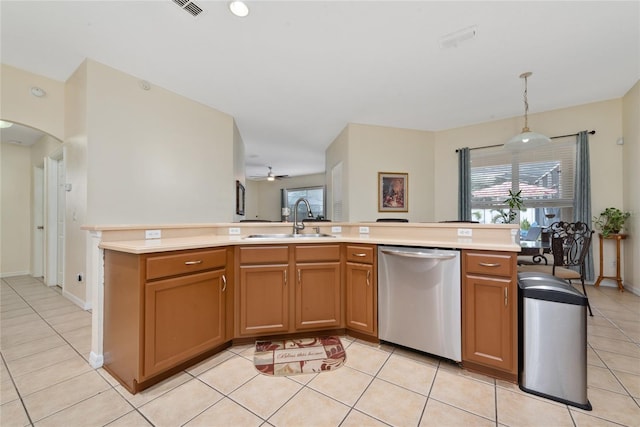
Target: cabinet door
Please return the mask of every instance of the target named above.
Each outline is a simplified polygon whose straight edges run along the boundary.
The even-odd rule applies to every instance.
[[[218,270],[209,272],[145,283],[144,377],[147,378],[156,373],[163,371],[224,342],[224,331],[226,278],[224,274],[225,270]]]
[[[288,265],[263,265],[259,266],[240,266],[239,301],[239,331],[241,335],[254,335],[289,331],[289,289],[287,273]]]
[[[466,275],[464,282],[464,296],[463,319],[464,325],[463,354],[463,360],[474,362],[511,372],[516,372],[517,357],[514,328],[516,328],[515,310],[515,295],[511,295],[512,279],[506,278]]]
[[[341,320],[341,309],[340,262],[335,262],[321,263],[296,264],[295,313],[295,322],[296,329],[313,329],[331,327],[339,327]]]
[[[374,273],[372,265],[352,263],[346,263],[346,324],[347,328],[359,331],[373,335],[377,335],[376,302],[376,286]]]

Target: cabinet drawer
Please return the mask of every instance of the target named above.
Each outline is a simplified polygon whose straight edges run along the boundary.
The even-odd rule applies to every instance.
[[[466,273],[471,273],[496,276],[510,277],[515,274],[515,268],[514,255],[510,253],[494,253],[472,252],[464,252]]]
[[[372,264],[374,260],[375,246],[350,245],[346,245],[346,257],[347,261]]]
[[[295,247],[295,258],[296,262],[306,262],[329,261],[338,261],[340,258],[340,245],[326,244],[322,245],[301,245]]]
[[[147,258],[146,263],[146,279],[150,280],[165,277],[197,272],[226,266],[226,249],[218,249],[216,250],[194,251],[175,253],[170,255],[152,256]]]
[[[245,246],[239,248],[240,264],[254,264],[277,263],[288,263],[288,246],[284,245],[278,246]]]

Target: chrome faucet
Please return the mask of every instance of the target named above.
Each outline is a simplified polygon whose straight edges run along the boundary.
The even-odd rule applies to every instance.
[[[303,198],[299,198],[294,204],[293,215],[293,234],[299,234],[300,230],[304,230],[305,226],[303,222],[298,225],[298,208],[300,203],[303,202],[306,206],[308,213],[308,218],[313,218],[313,216],[310,205],[307,199]]]

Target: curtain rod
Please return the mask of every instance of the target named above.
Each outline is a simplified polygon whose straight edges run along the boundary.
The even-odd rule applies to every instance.
[[[505,145],[503,144],[494,144],[496,145],[492,145],[477,147],[470,148],[470,150],[485,149],[490,148],[501,147]],[[550,139],[555,139],[573,136],[577,136],[579,134],[577,133],[573,133],[575,134],[571,134],[556,136],[550,137]],[[592,135],[596,133],[595,129],[587,132],[588,134]],[[460,151],[460,149],[456,149],[455,151],[456,153]]]

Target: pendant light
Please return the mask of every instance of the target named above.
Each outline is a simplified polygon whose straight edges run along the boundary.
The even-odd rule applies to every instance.
[[[519,76],[525,80],[524,100],[525,110],[525,123],[521,133],[515,136],[505,143],[504,146],[506,149],[515,150],[527,149],[529,148],[538,147],[551,142],[550,138],[544,135],[531,131],[528,127],[528,108],[529,110],[527,95],[528,95],[527,86],[527,80],[532,74],[532,72],[525,72]]]

